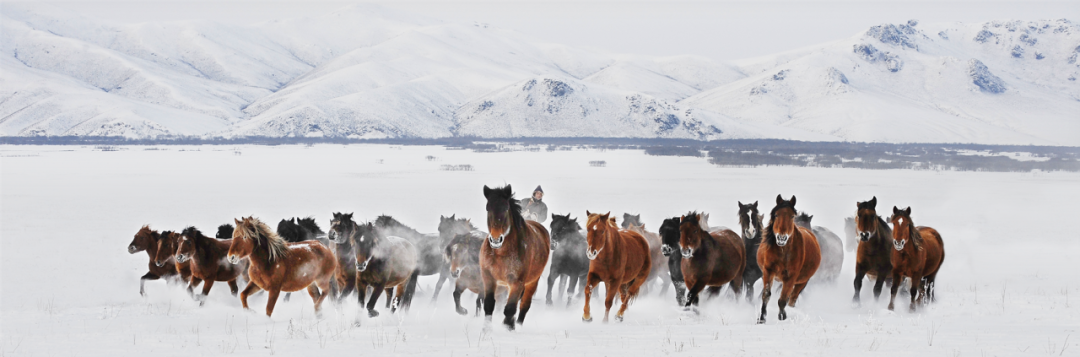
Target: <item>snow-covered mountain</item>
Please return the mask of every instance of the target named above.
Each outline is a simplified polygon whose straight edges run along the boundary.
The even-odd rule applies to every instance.
[[[728,64],[693,56],[653,57],[609,53],[544,42],[510,30],[479,24],[449,23],[370,5],[352,6],[321,16],[283,20],[243,26],[197,21],[118,25],[87,18],[51,6],[4,4],[1,12],[0,135],[110,135],[136,137],[167,135],[236,136],[340,136],[357,138],[478,136],[489,137],[548,136],[665,137],[705,139],[760,138],[910,142],[959,142],[1080,145],[1080,89],[1076,82],[1080,39],[1077,25],[1065,20],[976,24],[908,24],[876,26],[853,38],[786,53]]]

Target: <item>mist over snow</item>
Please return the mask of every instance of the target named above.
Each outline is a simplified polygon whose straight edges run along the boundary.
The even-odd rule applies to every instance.
[[[574,136],[713,139],[736,138],[778,138],[821,141],[950,142],[1002,144],[1080,145],[1080,83],[1080,26],[1067,19],[973,23],[887,23],[871,27],[850,38],[783,53],[726,63],[689,55],[657,57],[611,53],[559,44],[482,23],[455,23],[373,5],[354,5],[321,15],[239,25],[203,20],[114,24],[43,4],[7,4],[3,6],[0,71],[0,136],[97,135],[142,138],[177,135],[216,137],[250,136],[326,136],[360,138],[435,138],[468,135],[488,137]],[[568,90],[540,90],[553,82]]]

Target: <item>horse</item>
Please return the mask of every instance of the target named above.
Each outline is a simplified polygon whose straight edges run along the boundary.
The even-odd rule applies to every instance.
[[[378,299],[384,290],[396,289],[396,299],[389,294],[386,300],[394,302],[390,305],[392,314],[399,308],[406,312],[411,304],[420,272],[417,247],[404,238],[393,236],[385,236],[371,223],[366,223],[358,233],[351,236],[354,252],[356,272],[356,286],[362,304],[368,286],[373,286],[373,292],[366,306],[369,317],[379,316],[379,312],[374,309]]]
[[[652,281],[660,278],[662,286],[659,295],[664,295],[668,289],[670,282],[670,275],[666,257],[662,253],[662,244],[660,236],[656,233],[648,232],[640,219],[640,215],[632,215],[624,213],[622,229],[633,231],[643,236],[649,244],[650,248],[650,256],[652,265],[649,277],[644,286],[647,292]]]
[[[570,285],[566,287],[568,308],[572,301],[576,285],[580,287],[576,288],[578,297],[583,295],[589,267],[589,260],[586,256],[587,243],[585,233],[578,223],[576,218],[571,219],[570,214],[562,215],[552,214],[552,220],[550,224],[552,257],[547,280],[548,287],[546,297],[546,305],[553,305],[552,292],[555,280],[559,278],[559,299],[562,299],[564,285],[568,279]]]
[[[173,231],[163,231],[158,242],[154,263],[159,267],[165,267],[168,265],[172,265],[182,281],[188,283],[187,291],[189,295],[194,296],[194,287],[202,283],[202,279],[192,276],[190,262],[176,262],[174,256],[177,250],[181,234]]]
[[[140,277],[140,287],[139,292],[141,296],[146,296],[145,289],[145,281],[150,280],[157,280],[161,278],[172,278],[176,277],[178,273],[172,261],[166,261],[166,264],[160,266],[156,264],[156,257],[159,245],[159,241],[161,237],[158,231],[150,229],[148,225],[144,225],[137,232],[128,247],[129,254],[134,254],[144,251],[148,254],[148,269],[147,273]]]
[[[217,229],[217,233],[215,234],[215,238],[222,239],[231,239],[235,228],[232,224],[227,223],[220,225]]]
[[[333,212],[328,234],[329,246],[338,263],[334,282],[331,287],[331,295],[339,303],[353,292],[356,286],[356,269],[352,235],[360,233],[361,226],[352,220],[353,213],[346,214],[338,212]]]
[[[676,295],[676,301],[679,306],[685,306],[686,288],[681,266],[682,256],[679,252],[679,242],[681,235],[679,228],[681,217],[672,217],[664,220],[659,229],[659,234],[662,240],[661,252],[668,259],[668,269],[671,282],[674,287]]]
[[[857,231],[857,227],[856,218],[853,216],[849,217],[845,217],[844,220],[845,224],[844,229],[845,236],[844,247],[846,251],[851,252],[855,251],[859,241]]]
[[[702,216],[696,212],[691,212],[680,218],[680,253],[682,257],[681,268],[687,289],[687,296],[684,307],[690,308],[698,305],[700,292],[707,287],[718,289],[727,283],[736,296],[740,295],[746,257],[744,244],[740,236],[728,229],[706,231],[707,226],[703,226]]]
[[[286,242],[259,219],[247,217],[242,220],[234,220],[236,226],[227,256],[228,263],[241,264],[241,259],[249,258],[249,282],[240,294],[240,299],[244,308],[248,308],[248,296],[260,290],[267,290],[269,294],[266,309],[266,316],[271,316],[281,291],[292,292],[306,288],[314,303],[316,314],[320,313],[321,302],[329,295],[330,282],[337,268],[337,263],[330,250],[317,241],[307,241],[295,243]]]
[[[326,235],[317,224],[314,218],[310,217],[304,218],[295,217],[290,219],[283,219],[279,222],[276,232],[280,236],[287,242],[293,243],[311,240],[317,240],[325,246],[330,247],[329,241],[326,237]],[[286,293],[283,301],[288,302],[291,297],[291,293]]]
[[[232,295],[236,296],[238,289],[237,280],[247,268],[247,262],[243,261],[239,264],[226,264],[225,259],[232,240],[223,240],[207,237],[200,231],[194,227],[188,227],[182,231],[175,254],[175,261],[179,264],[189,263],[193,278],[201,279],[203,283],[202,295],[198,299],[202,306],[215,281],[225,281],[229,286]],[[194,289],[194,285],[189,285],[189,291]]]
[[[457,219],[456,214],[448,217],[444,216],[440,216],[440,222],[438,227],[439,237],[439,241],[448,244],[460,234],[467,234],[478,231],[476,227],[472,225],[471,220],[465,218]]]
[[[892,229],[876,212],[876,195],[871,200],[863,202],[857,202],[856,223],[859,240],[856,257],[853,304],[857,305],[861,304],[860,294],[864,276],[868,276],[875,279],[873,291],[875,299],[879,298],[885,282],[892,277],[891,248],[893,237]]]
[[[763,216],[758,212],[758,201],[751,204],[743,204],[739,200],[739,218],[746,257],[746,261],[742,279],[746,289],[746,298],[747,302],[752,302],[755,282],[762,278],[762,271],[756,259],[760,245],[762,240],[763,228],[762,220]]]
[[[382,215],[376,218],[373,226],[383,236],[391,236],[400,237],[410,241],[418,251],[418,265],[421,277],[438,274],[439,276],[431,301],[434,304],[444,283],[449,277],[449,264],[443,257],[443,248],[446,242],[441,240],[438,234],[423,234],[412,228],[407,226],[387,215]]]
[[[795,218],[795,225],[809,229],[817,237],[821,253],[821,262],[818,271],[812,279],[812,283],[824,282],[834,282],[840,274],[842,269],[844,257],[844,252],[843,243],[837,235],[827,228],[820,226],[811,226],[811,221],[813,216],[801,211]]]
[[[604,323],[608,322],[608,318],[616,293],[621,297],[621,306],[615,318],[621,322],[628,305],[638,294],[641,287],[648,279],[652,266],[648,243],[645,238],[636,232],[618,229],[614,217],[609,217],[610,213],[604,215],[587,211],[587,257],[590,261],[587,283],[585,289],[585,303],[582,321],[591,322],[590,305],[592,291],[600,282],[604,282],[606,293]]]
[[[796,199],[793,195],[790,200],[784,200],[779,194],[776,199],[776,205],[771,211],[769,224],[765,231],[765,236],[758,252],[757,259],[763,273],[763,284],[761,313],[757,321],[760,325],[765,323],[768,303],[772,293],[772,283],[779,280],[782,284],[781,294],[778,300],[779,310],[778,320],[787,320],[786,306],[794,307],[800,294],[819,267],[821,259],[820,248],[812,231],[794,224]]]
[[[481,274],[484,285],[484,306],[486,323],[490,323],[494,310],[496,286],[501,285],[507,286],[509,291],[504,310],[504,325],[510,330],[515,330],[515,313],[517,325],[523,323],[526,315],[529,310],[541,276],[549,258],[550,243],[549,234],[540,222],[526,221],[521,214],[521,207],[515,197],[510,184],[503,187],[492,189],[485,185],[483,191],[486,200],[487,224],[490,233],[487,238],[487,244],[482,245],[480,258]]]
[[[901,210],[894,206],[890,220],[893,226],[893,250],[891,254],[892,274],[891,296],[888,310],[894,310],[894,301],[903,277],[908,277],[911,282],[910,294],[911,300],[909,310],[914,312],[916,308],[916,296],[918,292],[920,302],[933,301],[936,276],[944,260],[944,251],[942,238],[939,232],[933,228],[920,226],[916,228],[910,216],[911,212],[911,207]],[[907,245],[910,240],[911,246]]]
[[[450,262],[450,273],[455,282],[453,294],[456,312],[461,315],[465,315],[469,312],[461,306],[461,295],[466,289],[477,294],[475,315],[479,316],[482,304],[483,281],[481,277],[479,263],[481,247],[485,240],[486,235],[479,231],[458,234],[453,237],[445,248],[444,255]]]

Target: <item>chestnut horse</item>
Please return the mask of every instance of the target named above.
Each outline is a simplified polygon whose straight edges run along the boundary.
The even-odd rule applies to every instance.
[[[609,313],[617,293],[621,299],[621,306],[615,318],[621,322],[629,304],[638,294],[641,287],[647,280],[652,269],[649,244],[644,237],[633,231],[617,229],[614,217],[609,217],[610,213],[602,215],[586,211],[587,217],[586,226],[588,247],[586,252],[590,262],[585,291],[585,304],[582,320],[588,322],[593,320],[590,314],[590,303],[592,291],[600,282],[604,282],[606,293],[604,323],[608,322]]]
[[[662,242],[660,236],[656,233],[648,232],[640,219],[640,215],[632,215],[624,213],[621,229],[633,231],[643,236],[649,244],[650,248],[650,256],[652,265],[649,277],[643,287],[647,293],[651,283],[656,279],[660,279],[662,286],[659,295],[663,295],[667,292],[670,282],[670,275],[666,257],[662,252]]]
[[[786,306],[794,307],[800,294],[817,270],[821,260],[820,246],[811,230],[795,225],[794,221],[796,214],[795,206],[796,200],[795,196],[786,202],[779,194],[776,199],[776,205],[770,213],[770,221],[765,233],[764,241],[759,248],[757,259],[763,273],[762,305],[758,323],[764,323],[767,310],[767,305],[772,293],[772,283],[779,280],[782,284],[781,294],[778,300],[779,310],[778,319],[782,321],[787,319]]]
[[[157,280],[161,278],[174,278],[178,273],[173,262],[169,261],[160,266],[155,263],[159,245],[160,235],[158,231],[152,230],[145,224],[135,235],[128,247],[129,254],[135,254],[142,251],[146,251],[148,256],[148,272],[140,278],[140,295],[145,296],[145,281],[150,280]]]
[[[727,283],[737,297],[741,291],[743,274],[745,267],[745,248],[741,238],[732,230],[724,229],[707,232],[703,226],[702,216],[695,212],[691,212],[680,219],[680,243],[682,257],[681,268],[687,289],[687,296],[684,307],[698,306],[700,292],[708,286],[718,289]]]
[[[909,278],[911,282],[910,294],[911,298],[910,311],[916,311],[916,296],[918,292],[920,302],[925,303],[934,299],[934,286],[937,274],[944,259],[944,251],[942,238],[938,231],[929,227],[916,227],[910,217],[911,211],[910,207],[900,210],[893,206],[893,216],[889,218],[893,226],[893,250],[891,254],[892,274],[891,296],[888,310],[894,310],[894,301],[903,277]]]
[[[390,304],[392,313],[400,308],[406,311],[411,304],[418,278],[421,273],[419,259],[419,251],[415,245],[404,238],[393,236],[384,236],[371,222],[361,226],[360,233],[352,236],[356,271],[356,286],[361,302],[369,285],[374,290],[367,304],[369,317],[380,316],[374,308],[383,291],[396,288],[396,298],[388,293],[387,300],[394,302]]]
[[[873,290],[875,299],[879,298],[885,282],[892,277],[891,272],[892,268],[891,257],[893,234],[887,223],[876,212],[876,195],[871,200],[863,202],[857,202],[856,223],[856,231],[859,241],[856,256],[853,303],[857,305],[861,304],[860,294],[863,283],[864,275],[876,279]]]
[[[490,233],[487,239],[487,244],[482,244],[480,259],[481,274],[484,284],[484,307],[486,320],[490,322],[494,311],[495,291],[498,285],[507,286],[509,291],[504,310],[504,325],[512,331],[515,327],[515,314],[517,314],[517,324],[522,323],[531,306],[533,296],[537,290],[539,281],[549,258],[550,240],[548,232],[540,222],[526,221],[521,214],[521,208],[514,196],[511,186],[509,184],[504,187],[494,189],[484,186],[483,192],[486,199],[487,223]],[[520,303],[520,315],[517,311]]]
[[[686,286],[681,268],[681,263],[683,259],[679,247],[679,242],[681,238],[680,227],[681,217],[672,217],[664,220],[659,229],[659,234],[662,241],[661,252],[667,259],[668,269],[670,278],[675,291],[677,304],[680,306],[685,306]]]
[[[187,227],[181,234],[175,254],[175,261],[179,264],[189,263],[193,278],[201,279],[203,283],[202,295],[198,299],[202,306],[215,281],[225,281],[229,285],[231,294],[235,296],[238,291],[237,280],[247,268],[247,262],[243,261],[239,264],[226,264],[226,256],[231,245],[231,239],[221,240],[208,237],[194,227]],[[192,291],[195,287],[191,285],[187,290]]]
[[[176,262],[174,256],[177,250],[181,234],[173,231],[165,231],[161,233],[155,258],[155,264],[159,267],[164,267],[171,264],[180,277],[183,282],[188,283],[187,291],[190,295],[194,295],[194,287],[202,282],[202,278],[193,277],[191,271],[190,262]]]
[[[455,311],[461,315],[466,315],[468,311],[461,306],[461,296],[465,289],[477,294],[475,315],[480,315],[482,304],[483,281],[481,277],[479,264],[481,247],[487,235],[479,231],[458,234],[450,240],[444,251],[446,259],[450,261],[450,277],[455,280],[453,295],[455,306]]]
[[[330,250],[317,241],[307,241],[295,243],[287,243],[264,223],[252,217],[248,217],[241,220],[235,220],[236,226],[227,258],[231,264],[241,264],[241,259],[249,258],[249,283],[241,293],[240,298],[244,309],[248,308],[247,297],[260,290],[267,290],[269,294],[266,309],[267,316],[271,316],[281,291],[291,292],[307,289],[314,302],[316,313],[319,313],[322,301],[329,295],[330,282],[338,266]]]
[[[738,201],[739,209],[739,218],[746,257],[746,262],[743,274],[743,280],[746,290],[746,298],[748,302],[752,302],[755,283],[762,277],[762,271],[758,264],[756,257],[762,240],[763,231],[762,216],[758,211],[758,201],[751,204],[743,204]]]

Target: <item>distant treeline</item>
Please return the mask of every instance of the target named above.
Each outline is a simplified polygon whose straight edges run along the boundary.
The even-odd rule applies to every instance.
[[[495,138],[457,137],[430,139],[410,138],[360,139],[325,137],[250,137],[228,138],[176,137],[146,139],[130,139],[119,137],[57,136],[43,137],[0,137],[0,144],[17,145],[83,145],[106,146],[129,145],[277,145],[354,144],[428,145],[481,152],[532,151],[560,151],[578,149],[606,150],[629,149],[644,150],[647,155],[706,157],[710,163],[723,166],[753,167],[769,166],[840,167],[845,168],[986,171],[1004,172],[1015,171],[1080,171],[1080,147],[1032,146],[965,144],[902,144],[835,142],[809,142],[773,139],[742,139],[707,141],[683,139],[637,138]],[[1023,162],[1000,154],[1015,153],[1027,156]]]

